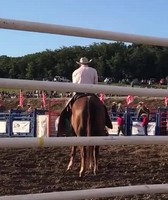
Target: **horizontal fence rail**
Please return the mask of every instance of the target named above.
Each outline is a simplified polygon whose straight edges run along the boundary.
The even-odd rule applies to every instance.
[[[78,146],[83,145],[87,146],[98,145],[100,146],[105,145],[151,145],[155,144],[162,145],[168,144],[168,136],[133,136],[127,137],[123,136],[117,137],[119,136],[107,136],[103,137],[67,137],[49,138],[45,137],[37,138],[1,138],[0,141],[0,148],[20,148],[39,147],[43,147],[64,146]]]
[[[0,197],[0,200],[48,200],[68,200],[72,199],[75,200],[84,199],[99,198],[103,198],[117,196],[133,195],[142,194],[162,193],[168,193],[168,184],[157,184],[155,185],[149,185],[129,186],[118,187],[108,188],[93,189],[83,190],[74,191],[56,192],[47,193],[35,194],[18,195],[12,196],[4,196]]]
[[[27,31],[45,33],[55,34],[73,36],[88,38],[102,39],[105,40],[122,41],[136,43],[141,43],[149,45],[166,46],[168,46],[168,39],[166,38],[153,37],[149,36],[144,36],[132,34],[121,33],[117,32],[105,31],[93,29],[84,28],[68,26],[50,24],[34,22],[6,19],[0,18],[0,28]]]
[[[21,89],[19,88],[26,89],[32,89],[45,90],[43,89],[50,91],[72,92],[78,92],[99,93],[109,94],[124,95],[133,95],[153,97],[164,97],[168,95],[168,93],[167,89],[163,89],[135,88],[129,87],[101,85],[85,84],[65,83],[61,82],[41,81],[28,80],[18,79],[12,79],[0,78],[0,84],[2,88]]]

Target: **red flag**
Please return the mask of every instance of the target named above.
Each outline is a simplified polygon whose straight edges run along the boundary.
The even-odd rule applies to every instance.
[[[127,105],[131,104],[134,100],[134,96],[128,95],[126,101],[127,101]]]
[[[166,97],[164,98],[165,104],[166,108],[168,105],[168,97]]]
[[[104,103],[105,98],[105,94],[101,93],[100,94],[100,98],[99,96],[100,100],[101,101]]]
[[[42,98],[43,108],[47,109],[46,108],[46,95],[44,91],[42,93]]]
[[[19,101],[19,105],[22,109],[23,108],[24,98],[22,90],[20,89]]]

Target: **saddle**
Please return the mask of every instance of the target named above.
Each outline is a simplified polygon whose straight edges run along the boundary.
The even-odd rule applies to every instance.
[[[69,104],[70,108],[72,108],[73,103],[78,99],[83,97],[90,96],[91,95],[96,97],[97,99],[98,97],[98,96],[94,94],[86,93],[77,93],[70,99]]]

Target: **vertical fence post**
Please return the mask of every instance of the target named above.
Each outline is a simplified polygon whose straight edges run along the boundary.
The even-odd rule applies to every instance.
[[[124,113],[125,119],[125,133],[127,136],[131,136],[132,133],[131,132],[130,117],[130,115],[128,107],[126,107],[125,114]]]
[[[156,113],[156,124],[155,135],[160,135],[161,131],[161,125],[160,127],[161,122],[160,124],[161,120],[161,118],[160,109],[159,112]]]
[[[33,131],[33,137],[37,137],[37,133],[36,129],[37,127],[37,114],[36,109],[35,109],[32,114],[32,120],[31,120]]]

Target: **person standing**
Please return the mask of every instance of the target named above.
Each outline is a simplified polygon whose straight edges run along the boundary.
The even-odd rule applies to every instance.
[[[121,103],[118,103],[117,108],[117,112],[118,114],[123,113],[124,113],[124,109]]]
[[[111,111],[113,117],[116,117],[117,113],[117,103],[116,102],[112,102]]]
[[[118,129],[118,133],[117,131],[118,137],[121,131],[123,135],[125,135],[124,128],[125,122],[123,117],[121,113],[119,114],[118,115],[117,119]]]
[[[148,130],[147,132],[148,127],[149,119],[147,114],[145,113],[144,113],[140,116],[142,116],[142,124],[144,131],[145,135],[148,136]]]
[[[140,120],[140,118],[144,112],[145,115],[146,113],[148,118],[149,118],[150,111],[149,108],[146,107],[146,105],[144,105],[144,102],[139,102],[138,106],[137,107],[137,119]]]

